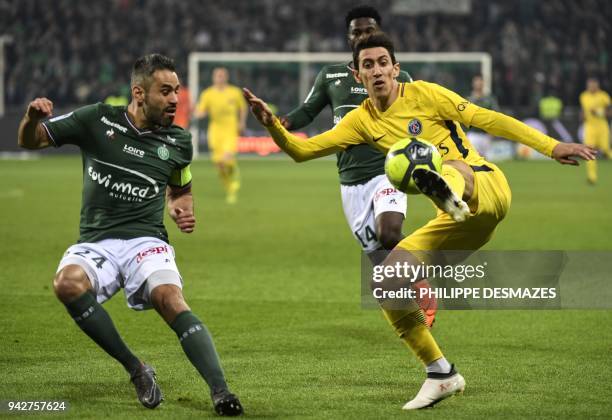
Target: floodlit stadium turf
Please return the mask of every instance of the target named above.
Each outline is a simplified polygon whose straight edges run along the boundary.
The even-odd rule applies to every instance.
[[[344,221],[333,159],[297,165],[286,160],[241,160],[243,186],[237,206],[228,206],[210,161],[197,161],[193,166],[197,226],[195,234],[183,235],[167,222],[184,282],[187,301],[212,331],[231,387],[241,398],[248,417],[377,418],[492,418],[499,417],[582,418],[605,417],[612,413],[610,355],[612,351],[612,311],[441,311],[433,331],[448,359],[455,363],[468,382],[465,394],[450,399],[425,412],[406,413],[399,410],[418,390],[425,376],[415,357],[401,343],[378,311],[360,309],[359,250]],[[78,157],[49,157],[32,161],[1,161],[0,288],[0,400],[67,400],[71,404],[67,416],[74,418],[190,418],[213,415],[207,388],[184,356],[174,334],[153,311],[135,312],[127,308],[120,293],[105,305],[133,352],[155,367],[166,401],[153,412],[140,406],[125,371],[82,334],[53,295],[51,279],[64,250],[77,239],[82,164]],[[553,162],[514,162],[501,164],[513,189],[513,207],[486,249],[612,250],[612,163],[600,164],[600,184],[594,187],[586,185],[584,168],[563,167]],[[434,212],[424,197],[410,197],[406,233],[424,223]]]

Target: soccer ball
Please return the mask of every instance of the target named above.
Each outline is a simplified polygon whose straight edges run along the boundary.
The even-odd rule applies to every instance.
[[[410,137],[399,141],[391,147],[386,157],[385,164],[385,172],[391,184],[401,191],[408,194],[418,194],[420,193],[415,184],[412,175],[414,169],[420,168],[424,168],[440,172],[442,163],[442,158],[435,146],[424,140],[414,137]]]

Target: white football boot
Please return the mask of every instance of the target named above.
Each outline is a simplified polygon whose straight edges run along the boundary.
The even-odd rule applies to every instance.
[[[446,182],[437,172],[422,168],[418,168],[413,171],[412,176],[415,184],[419,191],[430,198],[438,208],[448,214],[457,222],[464,222],[470,215],[470,211],[468,205],[452,191]]]
[[[404,410],[411,410],[432,407],[440,401],[453,395],[464,392],[465,386],[465,380],[455,369],[453,365],[449,374],[431,373],[427,373],[427,378],[415,398],[405,404],[402,408]]]

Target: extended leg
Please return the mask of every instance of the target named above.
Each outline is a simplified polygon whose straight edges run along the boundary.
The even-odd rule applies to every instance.
[[[227,201],[230,205],[236,203],[237,199],[237,194],[240,188],[240,173],[237,162],[235,154],[228,152],[225,157],[224,165],[226,169],[227,185]]]
[[[229,392],[220,361],[211,336],[207,328],[196,315],[192,313],[184,299],[180,288],[174,284],[163,284],[165,276],[175,276],[175,272],[168,270],[155,272],[147,281],[152,283],[153,288],[150,293],[151,301],[155,309],[175,332],[187,357],[209,386],[216,412],[221,415],[233,416],[242,414],[243,410],[238,398]]]
[[[131,373],[141,366],[140,360],[133,354],[122,340],[109,315],[96,300],[91,283],[83,269],[77,265],[68,265],[58,272],[54,280],[54,289],[58,298],[64,305],[79,327],[91,338],[110,355],[122,364],[127,371]]]
[[[407,300],[400,302],[394,302],[384,301],[380,303],[385,317],[398,335],[424,365],[428,376],[423,386],[415,398],[407,403],[403,408],[408,410],[427,407],[457,392],[463,391],[465,384],[463,377],[457,373],[444,356],[427,326],[424,314],[415,301]],[[404,263],[419,265],[419,260],[409,252],[395,249],[388,257],[382,265],[393,267]],[[389,278],[384,289],[391,290],[409,286],[405,279]]]
[[[391,250],[403,239],[402,226],[404,219],[404,213],[388,211],[379,214],[376,220],[376,231],[378,239],[385,250]],[[435,298],[429,299],[419,299],[418,303],[425,316],[427,326],[431,328],[435,321],[435,317],[437,310],[437,303]],[[381,251],[373,252],[373,264],[381,263],[384,258]],[[413,285],[413,288],[430,288],[429,282],[424,279]]]
[[[596,185],[598,178],[598,167],[597,160],[591,160],[586,162],[587,182],[591,185]],[[598,131],[588,127],[585,127],[584,140],[584,144],[591,147],[598,148],[600,145],[598,141]]]
[[[472,195],[474,190],[474,179],[473,172],[469,166],[463,162],[457,161],[447,161],[444,164],[440,173],[426,169],[415,169],[413,173],[413,178],[417,187],[421,192],[429,197],[438,208],[447,213],[457,222],[465,221],[470,216],[470,210],[466,203]]]
[[[65,266],[54,278],[54,290],[59,300],[65,305],[67,310],[80,328],[107,353],[122,364],[130,375],[136,389],[139,400],[146,408],[155,408],[162,400],[162,394],[155,382],[155,373],[151,367],[143,364],[130,350],[120,336],[109,315],[97,301],[90,281],[83,268],[75,264]]]

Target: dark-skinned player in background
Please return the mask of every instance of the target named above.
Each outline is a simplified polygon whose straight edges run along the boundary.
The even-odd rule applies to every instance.
[[[363,250],[374,263],[379,263],[384,253],[380,250],[391,250],[403,239],[402,226],[407,210],[407,196],[391,185],[384,172],[385,154],[366,144],[352,146],[336,154],[342,201],[345,217],[353,235]],[[281,118],[282,125],[289,130],[297,130],[311,123],[327,105],[331,107],[334,125],[338,123],[347,113],[356,108],[367,98],[367,90],[353,76],[354,64],[350,61],[324,66],[319,73],[307,97],[301,105]],[[365,36],[379,31],[382,19],[378,11],[372,7],[363,5],[350,9],[345,18],[347,41],[352,51],[357,41]],[[418,302],[425,314],[427,325],[431,327],[434,323],[437,304],[435,298],[424,298]],[[400,71],[396,79],[400,82],[411,82],[412,78],[406,71]],[[426,279],[413,286],[414,288],[430,287]]]

